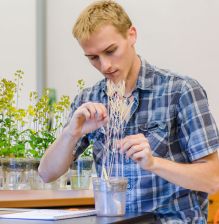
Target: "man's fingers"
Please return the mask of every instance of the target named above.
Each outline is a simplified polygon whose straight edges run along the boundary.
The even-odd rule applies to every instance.
[[[144,144],[148,145],[149,144],[148,141],[143,134],[138,134],[136,135],[131,135],[126,137],[122,140],[118,142],[118,147],[120,148],[120,152],[123,153],[124,153],[132,147],[132,146]]]
[[[84,109],[85,107],[86,109],[90,114],[90,119],[91,119],[95,118],[96,114],[96,108],[94,104],[95,103],[87,103],[84,105]]]
[[[97,128],[99,128],[103,126],[107,123],[108,119],[107,117],[103,118],[102,120],[98,120],[96,123],[97,124]]]
[[[91,114],[90,113],[87,109],[88,108],[82,108],[81,111],[81,115],[82,113],[85,117],[85,120],[87,120],[91,118]]]
[[[90,119],[94,119],[101,120],[106,117],[107,117],[107,111],[104,105],[100,103],[87,102],[87,103],[82,104],[78,109],[78,114],[81,114],[85,116],[86,120]]]
[[[143,149],[142,151],[140,151],[132,155],[132,159],[136,162],[146,157],[145,152]]]
[[[105,118],[106,116],[107,118],[107,112],[106,107],[102,104],[94,104],[96,110],[96,114],[95,115],[97,119],[97,120],[101,120]]]
[[[131,147],[126,153],[126,157],[128,158],[132,157],[132,155],[138,152],[143,150],[142,146],[138,145],[135,145]]]

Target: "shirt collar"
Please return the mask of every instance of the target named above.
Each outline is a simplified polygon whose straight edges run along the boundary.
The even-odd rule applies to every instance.
[[[140,56],[139,57],[141,61],[141,65],[137,81],[136,85],[136,89],[137,88],[144,90],[153,90],[154,74],[154,69],[145,59]]]

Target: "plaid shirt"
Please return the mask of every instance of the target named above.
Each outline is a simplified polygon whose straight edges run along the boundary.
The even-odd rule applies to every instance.
[[[146,136],[149,142],[154,156],[160,157],[180,163],[191,163],[196,160],[215,152],[219,145],[219,134],[214,120],[209,110],[206,94],[198,82],[190,78],[177,75],[165,70],[161,70],[149,64],[141,57],[141,67],[135,89],[133,93],[134,99],[134,103],[131,110],[131,116],[124,129],[124,135],[132,135],[142,133]],[[126,208],[128,212],[140,212],[153,211],[158,215],[163,223],[168,223],[168,220],[174,220],[174,223],[206,223],[208,202],[206,193],[189,190],[176,185],[146,170],[141,169],[139,165],[130,159],[124,159],[124,176],[128,178],[127,204]],[[84,89],[80,95],[76,97],[72,105],[71,117],[74,111],[82,104],[89,101],[100,102],[107,105],[106,84],[106,79],[103,79],[91,88]],[[82,138],[78,143],[76,149],[76,157],[88,146],[91,135],[94,140],[94,157],[96,164],[97,172],[100,176],[101,166],[101,161],[103,154],[104,134],[101,128]]]

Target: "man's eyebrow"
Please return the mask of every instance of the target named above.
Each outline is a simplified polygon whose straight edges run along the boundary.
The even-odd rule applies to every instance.
[[[114,42],[113,44],[109,45],[107,48],[102,51],[103,52],[104,52],[110,49],[110,48],[115,46]],[[95,54],[86,54],[84,55],[88,57],[97,56]]]
[[[86,57],[90,57],[95,56],[97,55],[91,54],[85,54]]]

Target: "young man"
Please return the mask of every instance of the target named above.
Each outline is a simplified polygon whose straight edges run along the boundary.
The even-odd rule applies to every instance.
[[[131,97],[134,102],[131,111],[130,118],[125,128],[125,136],[121,142],[120,152],[130,159],[125,160],[124,174],[128,179],[127,204],[127,212],[143,212],[150,211],[155,212],[163,223],[206,223],[208,202],[206,193],[212,193],[219,190],[219,164],[217,152],[219,145],[219,137],[216,125],[209,110],[205,92],[198,82],[188,77],[183,77],[155,67],[147,63],[142,57],[138,56],[135,50],[136,30],[123,8],[114,1],[99,1],[90,5],[82,12],[73,28],[73,33],[83,50],[85,55],[93,66],[102,73],[105,78],[92,87],[84,90],[72,103],[71,119],[61,135],[49,148],[41,161],[39,172],[45,182],[52,181],[65,173],[71,163],[89,144],[89,132],[95,140],[94,147],[94,157],[97,167],[98,175],[101,169],[101,162],[103,150],[104,139],[100,128],[107,123],[107,114],[106,107],[107,103],[106,78],[116,83],[121,80],[125,80],[126,86],[126,96]]]

